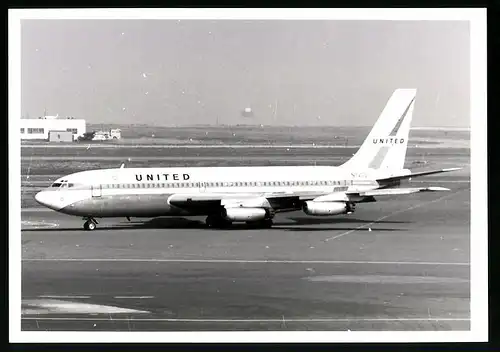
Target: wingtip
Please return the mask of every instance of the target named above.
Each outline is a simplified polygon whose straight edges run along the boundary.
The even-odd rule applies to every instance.
[[[428,187],[427,189],[430,191],[449,191],[452,189],[441,187]]]
[[[455,167],[453,168],[449,168],[443,169],[444,172],[457,171],[462,169],[462,167]]]

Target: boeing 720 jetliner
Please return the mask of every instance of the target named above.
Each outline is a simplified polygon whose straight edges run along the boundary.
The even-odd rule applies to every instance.
[[[223,228],[234,222],[243,222],[264,227],[272,226],[272,218],[279,212],[302,210],[308,215],[321,216],[349,214],[355,211],[355,203],[375,202],[377,197],[431,191],[445,191],[449,189],[437,187],[399,188],[401,181],[415,177],[457,170],[453,168],[413,173],[404,167],[409,133],[417,89],[397,89],[392,95],[376,123],[356,154],[341,166],[300,166],[169,168],[122,168],[83,171],[59,178],[48,188],[36,194],[36,201],[49,208],[62,213],[81,217],[85,220],[84,229],[93,231],[98,223],[96,219],[107,217],[143,217],[174,216],[207,216],[206,222],[209,227]]]

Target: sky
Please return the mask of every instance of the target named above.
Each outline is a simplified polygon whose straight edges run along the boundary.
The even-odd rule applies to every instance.
[[[412,126],[470,127],[470,64],[469,23],[465,21],[445,21],[255,20],[24,20],[21,26],[22,74],[22,117],[35,118],[44,114],[84,118],[89,123],[146,124],[163,126],[205,124],[232,124],[360,126],[373,125],[393,91],[398,88],[418,88]],[[251,114],[242,114],[245,108],[251,109]]]

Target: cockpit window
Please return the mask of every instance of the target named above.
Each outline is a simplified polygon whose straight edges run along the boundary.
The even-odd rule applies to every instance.
[[[50,186],[53,187],[60,187],[61,185],[61,183],[54,183]]]

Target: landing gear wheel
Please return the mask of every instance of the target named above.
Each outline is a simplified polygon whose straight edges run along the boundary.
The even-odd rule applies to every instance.
[[[211,216],[209,216],[207,217],[205,222],[208,227],[213,227],[214,225],[214,218]]]
[[[353,202],[347,202],[346,205],[346,212],[348,215],[353,213],[355,210],[355,203]]]
[[[232,223],[231,222],[219,217],[213,216],[208,216],[206,219],[206,225],[211,228],[225,228],[229,227]]]
[[[83,226],[85,230],[91,231],[96,229],[96,224],[92,221],[91,220],[87,220],[84,224]]]

